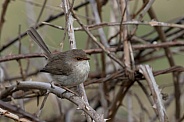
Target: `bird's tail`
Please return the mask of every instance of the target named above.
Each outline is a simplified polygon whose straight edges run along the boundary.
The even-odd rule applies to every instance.
[[[30,27],[28,31],[27,29],[27,34],[40,46],[45,53],[46,57],[49,58],[51,57],[51,53],[49,49],[41,37],[38,33],[35,28],[31,27]]]

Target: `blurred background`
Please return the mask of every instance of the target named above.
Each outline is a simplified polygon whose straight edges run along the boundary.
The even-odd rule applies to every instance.
[[[38,25],[38,31],[52,52],[59,51],[65,51],[70,49],[68,38],[66,31],[41,23],[46,21],[53,25],[65,28],[66,24],[66,20],[61,5],[61,0],[0,0],[1,31],[0,34],[0,59],[5,59],[9,56],[41,53],[42,51],[25,33],[29,27]],[[46,82],[51,81],[50,75],[43,73],[39,73],[39,71],[47,62],[43,56],[39,56],[35,58],[24,58],[20,60],[2,61],[0,63],[1,89],[11,85],[16,81],[29,80]],[[159,121],[156,119],[154,110],[147,97],[136,81],[130,88],[122,102],[122,105],[119,107],[115,116],[114,122],[122,121],[133,122]],[[81,111],[76,110],[76,106],[66,100],[57,99],[55,95],[51,94],[45,104],[42,112],[40,116],[41,120],[53,122],[58,120],[66,121],[85,121],[85,117],[81,115]],[[174,23],[183,25],[184,17],[184,0],[158,0],[153,3],[152,7],[159,22]],[[135,65],[148,64],[152,67],[154,71],[163,70],[171,67],[166,56],[165,56],[163,48],[156,48],[153,50],[133,50],[134,54]],[[163,96],[167,98],[162,103],[167,103],[166,112],[170,121],[178,121],[176,115],[176,108],[174,95],[176,91],[174,86],[172,73],[160,75],[155,77]],[[107,56],[103,57],[102,53],[91,53],[90,60],[91,71],[87,83],[91,81],[105,78],[122,69],[116,64],[115,68],[112,66],[108,66],[109,64]],[[96,0],[98,4],[98,12],[102,22],[106,23],[115,22],[121,22],[121,11],[114,11],[120,9],[118,1],[112,0]],[[134,34],[137,38],[131,40],[132,45],[160,43],[161,41],[154,27],[147,25],[138,25]],[[92,6],[91,3],[84,0],[78,0],[74,2],[73,8],[77,7],[76,14],[85,25],[89,25],[96,24]],[[100,90],[104,84],[103,85],[96,83],[98,84],[91,84],[86,86],[87,95],[89,99],[91,106],[100,113],[104,113],[103,100],[95,99],[101,92]],[[102,92],[109,95],[104,95],[107,103],[106,109],[109,109],[112,102],[121,88],[121,78],[108,80],[106,86],[108,87]],[[92,42],[92,41],[84,31],[75,31],[75,35],[77,46],[77,48],[86,50],[100,48]],[[30,99],[24,99],[23,101],[13,100],[9,103],[17,106],[34,115],[39,110],[40,104],[37,105],[37,98],[32,98]],[[127,0],[127,7],[129,18],[126,20],[138,20],[139,16],[139,13],[146,4],[141,0]],[[119,43],[120,37],[118,34],[112,38],[110,38],[119,31],[119,26],[103,26],[103,30],[109,46],[113,48],[118,46],[124,45]],[[163,30],[171,29],[169,31],[165,31],[167,41],[170,42],[179,41],[183,42],[183,29],[177,28],[162,27]],[[174,47],[170,47],[176,66],[184,66],[184,55],[182,46]],[[181,94],[179,99],[180,103],[180,113],[179,118],[184,117],[184,110],[183,81],[184,77],[182,73],[180,73],[180,80],[177,81],[181,83],[180,88]],[[91,31],[96,38],[102,43],[98,29],[92,29]],[[150,19],[149,15],[147,12],[140,21],[145,22],[149,22],[157,19]],[[121,51],[114,53],[121,61],[124,54],[121,49]],[[135,25],[128,25],[128,34],[130,34],[135,27]],[[1,116],[0,121],[11,121],[11,119]],[[75,19],[74,22],[74,28],[79,28],[80,26]],[[146,89],[148,86],[145,80],[140,80]],[[39,97],[40,103],[43,99],[43,97]],[[6,20],[2,24],[2,17]],[[151,94],[148,87],[148,93],[151,97]],[[3,14],[3,10],[6,10],[4,17]],[[177,34],[181,34],[181,36],[176,37]],[[46,4],[43,10],[44,1]],[[25,75],[21,75],[21,67],[23,74]],[[6,9],[3,7],[8,4]],[[130,107],[132,111],[130,116],[130,112]],[[104,65],[103,59],[106,60]],[[102,95],[99,99],[103,99]],[[149,51],[152,52],[149,56]],[[66,120],[68,116],[70,119]]]

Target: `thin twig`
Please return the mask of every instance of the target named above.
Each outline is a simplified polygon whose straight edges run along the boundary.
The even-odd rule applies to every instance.
[[[184,46],[184,42],[180,41],[175,41],[171,42],[166,42],[154,44],[150,44],[140,45],[142,44],[136,45],[132,45],[133,50],[151,49],[154,48],[152,49],[157,48],[171,47],[180,46]],[[37,58],[44,57],[46,56],[42,53],[34,53],[30,54],[26,54],[12,55],[8,55],[4,57],[2,57],[0,58],[0,62],[4,62],[14,60],[24,59],[31,58]],[[91,55],[92,54],[102,53],[103,51],[103,49],[99,48],[95,48],[97,49],[90,49],[84,50],[87,54]],[[111,52],[114,52],[123,51],[123,47],[122,47],[118,49],[116,48],[107,48],[105,49]],[[59,52],[55,52],[53,53],[57,53]]]
[[[10,0],[5,0],[3,4],[2,5],[2,9],[0,19],[0,39],[1,37],[1,36],[3,25],[5,21],[5,16],[8,6],[10,2]],[[1,42],[0,44],[1,46]]]
[[[42,15],[46,5],[47,1],[48,0],[44,0],[44,3],[43,4],[40,12],[35,24],[35,27],[37,25]]]
[[[90,30],[94,30],[104,27],[116,26],[125,25],[147,25],[153,27],[158,27],[156,26],[164,27],[179,28],[184,29],[184,25],[180,24],[171,23],[161,22],[155,20],[147,21],[141,21],[134,20],[130,20],[126,21],[123,21],[119,23],[120,22],[103,22],[95,24],[87,25],[84,26]],[[55,28],[62,30],[66,29],[65,28],[61,26],[55,25],[44,21],[44,22],[41,23],[47,25],[48,25]],[[81,27],[76,27],[75,26],[74,31],[82,31],[85,30]]]
[[[74,19],[75,17],[78,22],[82,27],[88,35],[89,36],[90,36],[93,41],[104,51],[107,55],[108,56],[111,58],[120,65],[120,66],[125,67],[125,66],[124,62],[122,62],[116,58],[113,54],[112,55],[108,49],[107,51],[107,49],[104,45],[97,41],[97,40],[92,34],[82,23],[79,18],[75,15],[74,11],[72,11],[74,17]]]
[[[17,60],[19,65],[20,71],[21,77],[22,75],[22,80],[25,80],[25,76],[23,71],[23,67],[20,59]],[[22,49],[21,44],[21,37],[19,37],[19,49],[18,53],[21,54],[21,47]],[[18,32],[20,36],[21,30],[21,25],[19,25],[19,32]]]
[[[19,37],[20,36],[16,37],[8,42],[8,43],[5,44],[0,47],[0,52],[2,52],[17,41],[18,41]],[[51,16],[45,20],[43,21],[46,22],[51,22],[58,18],[62,16],[64,16],[64,12],[61,12],[61,13],[54,15]],[[86,5],[90,3],[87,1],[85,2],[80,4],[74,7],[73,9],[76,10],[80,8],[85,6]],[[26,31],[20,34],[21,39],[22,38],[26,36],[27,35],[27,31]],[[41,27],[45,25],[42,23],[38,23],[36,27],[36,29]]]

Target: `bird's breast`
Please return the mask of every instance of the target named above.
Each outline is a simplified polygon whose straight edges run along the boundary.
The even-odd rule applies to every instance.
[[[87,78],[90,70],[89,62],[86,60],[82,61],[80,61],[76,63],[76,64],[73,68],[73,72],[76,77],[76,81],[80,82],[84,82]]]
[[[71,67],[72,65],[72,70],[71,74],[66,76],[62,75],[53,75],[54,79],[57,81],[59,81],[61,85],[68,86],[75,86],[79,84],[85,82],[88,77],[88,76],[90,69],[89,62],[86,60],[82,61],[80,61],[73,63],[75,64],[70,64]]]

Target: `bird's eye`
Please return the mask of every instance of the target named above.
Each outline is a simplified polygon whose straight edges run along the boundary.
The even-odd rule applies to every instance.
[[[79,61],[80,60],[82,60],[82,58],[77,57],[76,59]]]

